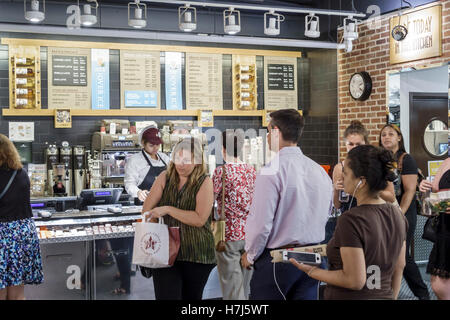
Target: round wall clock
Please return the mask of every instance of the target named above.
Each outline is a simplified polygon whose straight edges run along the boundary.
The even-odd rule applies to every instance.
[[[372,89],[372,81],[370,76],[367,72],[359,72],[352,75],[350,79],[349,86],[349,91],[352,98],[356,100],[363,101],[368,99],[371,93]]]

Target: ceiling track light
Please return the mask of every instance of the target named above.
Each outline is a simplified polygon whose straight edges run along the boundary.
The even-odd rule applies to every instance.
[[[43,1],[43,10],[42,13],[39,9],[39,1],[37,0],[31,0],[30,9],[32,10],[27,10],[27,0],[24,0],[24,7],[25,19],[33,23],[38,23],[44,20],[45,18],[45,0],[41,0]]]
[[[140,0],[136,0],[133,2],[128,3],[128,25],[130,26],[138,29],[146,27],[147,21],[147,8],[146,4],[140,4]],[[135,7],[134,10],[134,16],[135,17],[131,18],[130,13],[130,8],[131,6]]]
[[[401,41],[405,39],[408,34],[408,30],[405,25],[401,23],[401,19],[402,15],[401,9],[403,8],[403,1],[401,1],[400,4],[398,19],[398,25],[395,26],[392,30],[391,34],[394,40],[397,41]],[[406,1],[404,2],[407,2],[409,4],[410,8],[412,7],[410,3]],[[408,22],[405,24],[408,25]]]
[[[344,40],[350,40],[352,41],[357,39],[358,37],[358,29],[357,25],[358,21],[357,19],[353,18],[353,16],[350,16],[344,19],[344,32],[343,36]]]
[[[316,38],[320,37],[319,22],[319,17],[314,15],[314,13],[312,13],[306,16],[305,17],[305,31],[304,35],[307,37],[312,38]]]
[[[82,26],[91,26],[97,23],[97,11],[98,5],[97,0],[87,0],[87,2],[92,2],[96,5],[84,4],[83,7],[83,13],[80,18]],[[95,10],[95,15],[91,13],[94,8]],[[78,4],[79,4],[79,0],[78,0]]]
[[[264,34],[272,36],[275,36],[280,34],[280,26],[281,22],[285,20],[285,17],[282,15],[277,13],[276,14],[274,10],[270,10],[270,11],[265,13],[264,16]]]
[[[236,10],[232,7],[231,6],[229,10],[224,10],[223,14],[224,32],[228,34],[233,35],[239,33],[241,30],[240,15],[240,11]]]
[[[185,5],[178,8],[179,20],[179,29],[185,32],[190,32],[196,30],[197,26],[197,15],[196,8],[194,7],[190,7],[190,3]]]

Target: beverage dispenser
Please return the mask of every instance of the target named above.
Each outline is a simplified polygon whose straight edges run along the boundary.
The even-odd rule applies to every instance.
[[[56,145],[49,145],[45,150],[45,155],[47,171],[47,187],[48,195],[51,196],[53,195],[54,176],[54,172],[53,165],[58,163],[59,161],[59,151]]]
[[[73,160],[72,157],[72,149],[67,141],[63,141],[65,142],[62,142],[62,146],[60,148],[60,164],[64,164],[64,175],[62,179],[62,182],[65,188],[67,195],[71,197],[73,189],[72,186],[73,177],[72,172],[72,164]]]
[[[75,187],[74,191],[74,195],[78,196],[83,188],[85,190],[86,180],[86,165],[85,146],[73,146],[73,171],[74,187]]]

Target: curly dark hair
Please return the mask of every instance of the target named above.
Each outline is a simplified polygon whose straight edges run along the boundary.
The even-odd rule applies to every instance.
[[[365,177],[369,186],[369,190],[372,192],[377,192],[383,190],[387,187],[388,181],[394,181],[396,177],[394,171],[394,158],[392,152],[382,148],[369,145],[361,145],[350,150],[347,156],[347,166],[350,167],[356,177]]]
[[[353,120],[349,126],[348,126],[344,132],[344,138],[347,138],[349,135],[354,134],[358,134],[362,136],[364,138],[365,144],[369,144],[369,134],[368,132],[362,123],[358,120]]]

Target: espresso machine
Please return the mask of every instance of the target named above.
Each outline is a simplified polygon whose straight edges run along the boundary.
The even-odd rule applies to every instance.
[[[73,188],[72,187],[73,176],[72,167],[72,149],[67,141],[63,141],[61,146],[60,149],[60,164],[65,166],[64,167],[64,173],[62,178],[62,182],[65,188],[67,195],[72,195]]]
[[[73,169],[74,191],[74,195],[78,196],[80,194],[81,190],[85,189],[86,183],[86,163],[85,146],[73,146]]]
[[[53,195],[54,175],[54,169],[53,165],[58,163],[59,161],[59,150],[56,145],[48,145],[48,147],[44,150],[46,162],[47,172],[47,191],[49,196]]]

